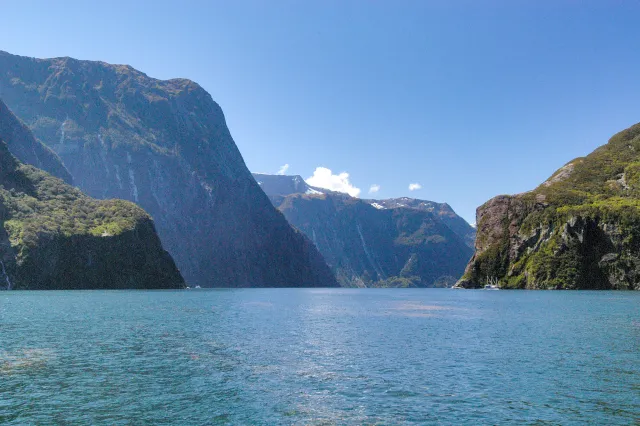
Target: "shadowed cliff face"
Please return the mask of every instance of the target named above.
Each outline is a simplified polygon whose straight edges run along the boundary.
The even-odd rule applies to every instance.
[[[122,198],[136,202],[152,215],[164,245],[171,254],[189,283],[205,286],[329,286],[338,284],[314,246],[301,234],[292,229],[281,214],[275,210],[248,171],[226,125],[222,110],[198,84],[184,79],[161,81],[153,79],[131,67],[63,58],[40,60],[0,53],[0,97],[29,127],[37,137],[57,153],[72,176],[75,185],[96,198]]]
[[[163,250],[150,217],[134,204],[119,200],[99,201],[91,199],[76,189],[40,170],[17,161],[4,142],[0,141],[0,267],[0,289],[77,289],[184,288],[184,281],[169,254]],[[12,146],[21,144],[14,139]],[[24,143],[36,143],[32,140]]]
[[[11,153],[23,163],[32,165],[49,173],[63,180],[68,183],[71,183],[72,179],[69,173],[58,156],[50,149],[45,145],[35,139],[28,127],[17,118],[0,99],[0,139],[4,140],[7,144]]]
[[[428,287],[452,285],[462,272],[473,251],[464,243],[464,236],[457,235],[443,222],[441,213],[442,205],[426,201],[402,199],[405,203],[401,205],[394,204],[394,200],[361,200],[346,195],[308,186],[299,176],[280,176],[253,174],[275,205],[282,211],[289,222],[306,234],[311,239],[335,272],[341,285],[346,286]],[[409,207],[415,201],[416,207]],[[465,222],[467,228],[472,228]]]
[[[610,138],[609,142],[586,157],[575,159],[555,172],[549,179],[533,191],[512,196],[497,196],[477,209],[477,236],[475,245],[476,251],[458,285],[462,287],[479,287],[495,279],[504,288],[555,289],[640,289],[640,125],[636,125]]]

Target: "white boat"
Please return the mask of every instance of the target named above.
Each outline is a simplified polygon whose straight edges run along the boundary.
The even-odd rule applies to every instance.
[[[498,290],[500,289],[498,285],[499,281],[497,277],[493,276],[488,278],[484,287],[485,290]]]

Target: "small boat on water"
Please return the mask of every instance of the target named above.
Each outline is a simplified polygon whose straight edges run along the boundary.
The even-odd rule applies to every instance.
[[[498,285],[499,281],[497,277],[493,276],[494,277],[489,277],[484,287],[484,290],[498,290],[500,289]]]

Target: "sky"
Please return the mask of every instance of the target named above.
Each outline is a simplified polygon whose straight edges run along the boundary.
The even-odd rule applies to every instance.
[[[640,2],[611,0],[461,1],[396,0],[214,1],[60,1],[0,0],[0,49],[19,55],[47,58],[65,56],[130,65],[157,79],[189,78],[201,84],[223,108],[228,126],[251,172],[294,174],[362,198],[411,197],[449,203],[466,221],[475,222],[475,208],[495,195],[517,193],[533,189],[571,159],[588,154],[617,132],[640,121],[640,24]]]

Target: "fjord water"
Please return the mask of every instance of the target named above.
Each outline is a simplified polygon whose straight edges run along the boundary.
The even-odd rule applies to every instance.
[[[554,292],[445,290],[249,289],[245,290],[8,292],[0,293],[0,423],[7,424],[449,424],[632,424],[640,419],[640,292]]]

